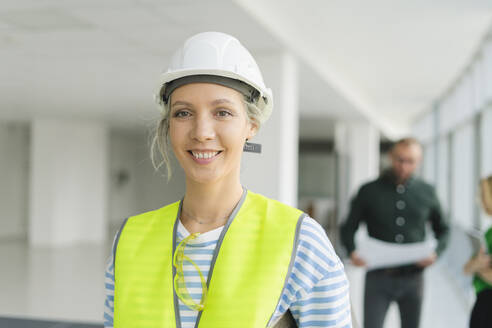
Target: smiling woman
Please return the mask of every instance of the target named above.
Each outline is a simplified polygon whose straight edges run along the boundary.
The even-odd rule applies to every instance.
[[[271,113],[273,102],[271,91],[265,87],[259,68],[251,55],[234,37],[221,33],[210,32],[196,35],[189,39],[173,58],[169,69],[162,75],[157,98],[162,112],[152,148],[158,148],[170,172],[167,153],[170,146],[186,176],[186,191],[181,201],[127,219],[115,238],[112,257],[106,271],[106,327],[251,327],[351,327],[348,283],[341,263],[321,226],[299,210],[245,189],[240,182],[241,160],[246,141],[252,138]]]
[[[221,183],[229,181],[239,181],[239,169],[245,140],[252,138],[257,130],[256,125],[249,120],[246,113],[243,97],[238,91],[220,85],[209,83],[192,83],[177,88],[171,96],[170,127],[169,134],[173,150],[187,178],[187,184],[196,183]]]
[[[261,123],[267,120],[271,109],[267,107],[261,111],[248,95],[254,92],[249,89],[236,80],[230,80],[212,76],[194,76],[191,78],[182,78],[178,80],[190,81],[193,84],[200,84],[204,86],[219,88],[225,84],[232,82],[234,89],[224,86],[222,90],[228,90],[229,93],[236,91],[237,94],[231,99],[226,98],[211,100],[210,106],[218,108],[219,112],[216,115],[224,118],[227,116],[241,116],[245,113],[246,118],[252,126],[256,132],[260,127]],[[193,113],[188,109],[194,104],[176,98],[176,94],[173,94],[173,98],[172,105],[170,101],[163,104],[163,115],[158,125],[156,133],[153,140],[151,154],[154,165],[157,170],[162,164],[166,165],[168,176],[169,179],[172,174],[168,156],[169,132],[171,118],[175,116],[183,117]],[[164,161],[158,164],[155,155],[155,149],[158,148]],[[174,86],[179,89],[179,86],[186,86],[183,84],[176,84],[175,82]],[[238,106],[243,107],[247,110],[245,112],[242,108],[238,110]],[[210,81],[213,83],[204,83],[199,81]],[[178,109],[186,111],[184,113],[178,112]],[[235,110],[230,109],[233,105]],[[170,107],[172,107],[172,116]],[[201,156],[197,153],[197,157]]]

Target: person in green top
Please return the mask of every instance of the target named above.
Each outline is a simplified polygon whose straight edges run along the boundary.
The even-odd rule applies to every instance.
[[[487,246],[487,254],[484,248],[481,248],[479,252],[468,261],[464,267],[465,274],[475,274],[473,283],[477,296],[470,318],[470,327],[475,328],[484,327],[488,328],[492,327],[492,277],[491,258],[489,254],[492,252],[492,226],[485,234],[485,238]],[[492,216],[492,176],[482,179],[480,185],[482,204],[485,211],[488,215]]]
[[[422,151],[420,144],[413,138],[405,138],[396,142],[390,152],[392,167],[382,173],[379,178],[362,186],[352,201],[348,217],[341,228],[341,240],[349,255],[352,263],[357,266],[366,267],[366,261],[357,253],[354,236],[361,222],[365,223],[370,236],[379,240],[399,244],[421,242],[425,240],[427,223],[430,223],[437,241],[435,252],[417,263],[388,268],[371,269],[366,273],[364,303],[364,328],[382,328],[389,305],[396,300],[399,308],[403,328],[415,328],[419,326],[423,291],[423,269],[434,263],[446,246],[449,234],[449,226],[442,212],[434,188],[414,175],[421,161]]]

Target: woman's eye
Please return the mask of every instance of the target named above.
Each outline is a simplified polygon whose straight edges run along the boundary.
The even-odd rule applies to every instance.
[[[221,110],[217,112],[217,116],[222,117],[232,116],[232,113],[226,110]]]
[[[190,115],[190,113],[188,111],[184,110],[178,110],[180,111],[176,111],[173,116],[179,118],[179,117],[183,118],[181,117],[186,117]]]

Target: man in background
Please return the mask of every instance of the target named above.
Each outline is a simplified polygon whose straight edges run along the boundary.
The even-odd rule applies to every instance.
[[[346,248],[352,263],[357,266],[366,266],[365,260],[357,254],[354,236],[361,222],[366,224],[369,236],[387,242],[399,244],[421,242],[425,240],[426,223],[430,222],[437,241],[435,252],[428,257],[414,264],[370,270],[366,274],[364,301],[364,328],[382,328],[390,302],[396,301],[400,311],[402,328],[417,328],[419,325],[423,292],[423,270],[434,263],[439,255],[445,248],[449,232],[449,228],[443,215],[434,188],[413,175],[422,160],[422,149],[418,141],[412,138],[404,138],[395,143],[390,153],[392,167],[381,174],[379,178],[362,186],[352,201],[349,215],[341,230],[342,243]]]

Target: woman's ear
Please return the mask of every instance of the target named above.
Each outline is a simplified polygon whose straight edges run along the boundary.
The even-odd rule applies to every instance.
[[[254,122],[250,122],[249,125],[247,134],[246,139],[249,140],[255,136],[258,130],[257,124]]]

